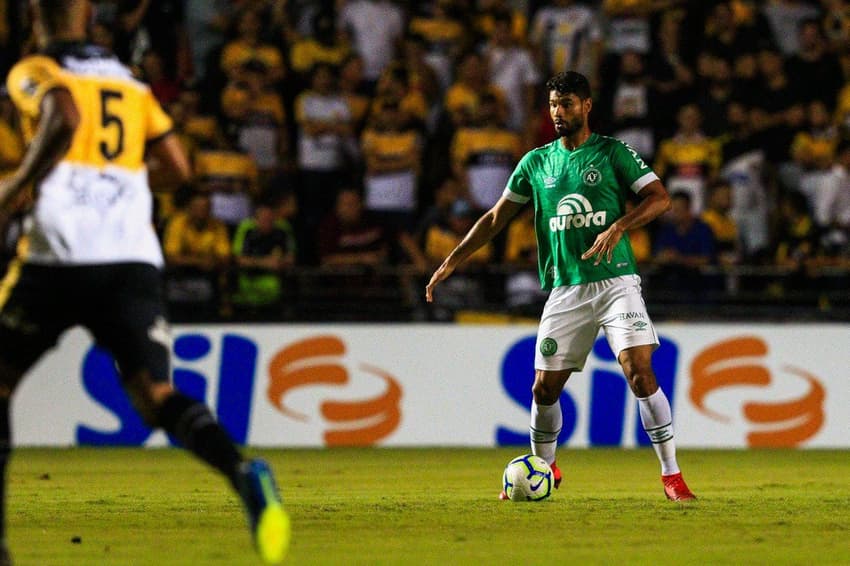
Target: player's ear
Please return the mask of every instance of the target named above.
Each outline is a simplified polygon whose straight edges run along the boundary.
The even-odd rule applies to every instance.
[[[591,111],[592,107],[592,99],[593,98],[589,97],[582,101],[584,108],[585,113],[589,113]]]

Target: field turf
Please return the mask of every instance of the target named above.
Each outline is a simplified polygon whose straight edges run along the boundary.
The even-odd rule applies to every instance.
[[[271,460],[293,520],[293,541],[287,564],[771,564],[850,564],[850,451],[679,451],[686,480],[701,499],[690,506],[667,502],[662,494],[655,456],[648,450],[561,450],[558,458],[566,480],[550,500],[539,503],[498,502],[502,466],[524,449],[362,449],[250,451]],[[180,451],[169,449],[18,449],[9,470],[8,542],[18,566],[84,565],[212,565],[231,566],[260,564],[251,546],[241,507],[222,479]]]

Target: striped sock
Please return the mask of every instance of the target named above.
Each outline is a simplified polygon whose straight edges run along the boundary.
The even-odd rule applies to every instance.
[[[531,416],[530,433],[532,453],[544,459],[547,463],[552,464],[555,460],[558,436],[562,427],[562,415],[559,401],[552,405],[538,405],[534,400],[531,409]]]
[[[206,405],[176,392],[166,399],[159,411],[159,422],[163,429],[177,440],[180,444],[199,458],[223,473],[235,487],[237,480],[237,471],[242,458],[230,437],[219,424]]]
[[[644,428],[653,444],[654,449],[661,464],[662,475],[677,474],[680,470],[677,463],[672,422],[672,414],[669,402],[662,389],[658,388],[656,392],[645,398],[638,398],[640,416]]]

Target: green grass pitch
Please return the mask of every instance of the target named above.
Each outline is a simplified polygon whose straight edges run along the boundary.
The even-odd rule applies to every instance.
[[[293,521],[293,541],[287,564],[779,564],[850,564],[850,451],[680,451],[679,456],[687,481],[701,500],[687,506],[666,501],[662,493],[655,456],[650,450],[559,450],[564,483],[549,500],[538,503],[498,502],[502,466],[524,449],[353,449],[249,451],[271,460]],[[232,566],[260,564],[252,549],[240,504],[222,479],[181,451],[170,449],[22,449],[15,451],[9,471],[8,543],[18,566],[85,565],[211,565]]]

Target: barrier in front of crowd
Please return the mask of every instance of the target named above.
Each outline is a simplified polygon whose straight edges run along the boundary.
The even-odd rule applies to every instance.
[[[405,325],[221,325],[177,326],[172,329],[173,379],[179,389],[207,402],[239,443],[257,446],[486,446],[526,444],[536,327],[532,325],[475,325],[409,324]],[[662,342],[653,359],[656,373],[674,408],[677,444],[683,447],[850,447],[850,391],[844,351],[850,340],[849,324],[664,324],[657,327]],[[56,349],[38,364],[18,389],[13,404],[14,441],[18,445],[166,445],[170,439],[145,427],[123,392],[112,360],[92,344],[86,332],[76,329],[65,335]],[[572,447],[648,445],[634,401],[604,337],[600,335],[583,371],[572,376],[561,398],[564,423],[559,442]]]

